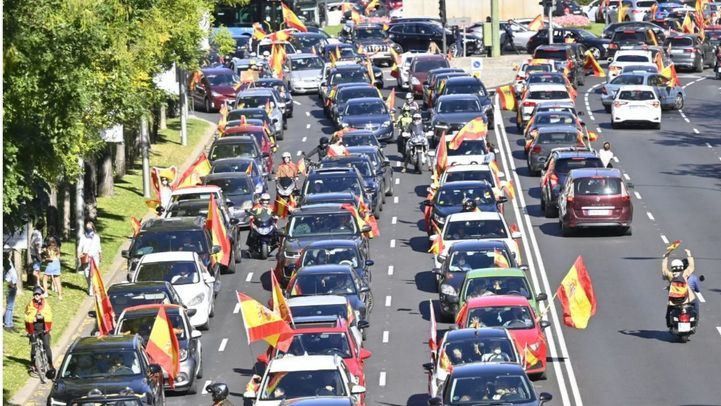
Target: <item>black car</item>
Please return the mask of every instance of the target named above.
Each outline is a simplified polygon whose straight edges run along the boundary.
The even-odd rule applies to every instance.
[[[162,368],[157,364],[149,364],[143,345],[143,339],[139,336],[117,336],[111,335],[100,337],[84,337],[76,339],[69,348],[54,378],[54,382],[47,400],[48,405],[70,404],[71,400],[80,398],[101,387],[104,395],[118,394],[129,389],[135,394],[146,397],[143,403],[153,405],[165,405]]]
[[[433,269],[438,285],[441,320],[452,320],[455,316],[459,309],[459,294],[465,280],[466,272],[475,269],[498,267],[498,262],[494,256],[501,255],[507,262],[510,268],[517,268],[518,266],[509,247],[501,240],[486,241],[470,240],[456,243],[451,245],[441,268]]]
[[[482,115],[487,122],[487,117],[480,102],[478,97],[474,95],[446,95],[438,98],[432,112],[431,125],[434,130],[434,142],[437,143],[444,132],[449,135],[458,131],[462,128],[470,121]]]
[[[374,265],[374,261],[368,259],[366,255],[359,249],[358,245],[351,241],[330,239],[311,243],[301,252],[300,267],[331,264],[348,265],[354,268],[355,272],[362,277],[368,282],[371,282],[372,278],[369,267]]]
[[[654,46],[660,43],[661,40],[655,35],[655,30],[646,26],[631,28],[624,27],[616,29],[611,38],[607,56],[611,61],[617,51],[623,49],[630,49],[638,47],[643,47]]]
[[[379,147],[385,146],[375,136],[372,131],[364,130],[352,130],[343,134],[343,143],[346,147],[365,146],[371,146],[381,148]]]
[[[351,31],[351,38],[347,38],[346,41],[351,41],[357,50],[362,49],[367,56],[375,63],[382,63],[389,66],[394,62],[390,50],[393,49],[398,53],[402,53],[402,47],[390,40],[387,33],[380,24],[372,24],[366,23],[357,25]]]
[[[348,100],[343,111],[339,113],[338,128],[349,128],[364,129],[372,132],[378,140],[387,142],[393,140],[394,130],[394,123],[391,114],[384,101],[378,97],[365,97]]]
[[[584,57],[585,47],[581,44],[572,44],[540,45],[534,50],[533,59],[546,59],[553,60],[557,71],[564,71],[567,67],[569,71],[567,76],[573,87],[585,84],[585,73],[584,69],[585,55]]]
[[[292,94],[285,81],[275,78],[263,78],[254,82],[254,87],[260,87],[273,88],[280,94],[281,98],[285,103],[285,117],[288,118],[293,117],[294,104]]]
[[[318,53],[328,42],[325,35],[318,32],[295,32],[290,39],[290,43],[294,46],[296,50],[299,50],[303,53]]]
[[[487,90],[480,79],[472,76],[458,76],[447,78],[441,90],[438,94],[434,94],[434,99],[446,95],[473,95],[477,97],[481,105],[481,109],[488,119],[489,127],[493,127],[493,102],[489,95]]]
[[[352,192],[357,198],[361,198],[368,203],[370,200],[367,195],[362,176],[355,168],[351,167],[345,168],[313,168],[308,174],[301,189],[303,196],[319,193]]]
[[[383,209],[383,204],[385,199],[384,194],[385,189],[383,174],[377,174],[367,156],[354,154],[354,155],[339,157],[326,157],[321,162],[321,168],[355,167],[362,176],[364,183],[364,187],[370,199],[367,203],[375,216],[379,217],[380,213]]]
[[[265,161],[268,156],[268,153],[262,153],[255,136],[229,136],[217,139],[212,144],[208,156],[208,160],[212,163],[217,160],[227,158],[250,158],[254,159],[255,164],[260,168],[264,175],[267,175],[269,169]]]
[[[316,193],[303,196],[300,202],[300,207],[321,204],[335,204],[339,205],[346,204],[350,204],[358,209],[359,202],[357,197],[352,192],[332,192],[328,193]]]
[[[367,156],[370,160],[374,171],[376,172],[377,176],[381,176],[385,179],[383,183],[385,187],[384,192],[386,196],[392,196],[394,192],[394,181],[393,176],[394,172],[391,166],[390,161],[379,147],[366,145],[367,146],[356,145],[358,146],[348,146],[347,148],[350,154],[362,154]],[[344,135],[344,142],[346,141],[345,138],[348,134]]]
[[[330,107],[328,111],[331,119],[334,120],[338,126],[340,122],[342,113],[345,111],[346,103],[350,100],[369,97],[380,98],[380,94],[378,89],[366,83],[350,83],[345,86],[338,86]]]
[[[594,34],[587,30],[579,28],[553,28],[554,43],[560,44],[564,43],[566,37],[569,36],[578,44],[582,44],[586,50],[590,50],[594,57],[598,60],[605,58],[610,41],[608,39],[600,38]],[[545,28],[540,30],[533,36],[529,39],[528,46],[528,52],[531,53],[540,45],[548,44],[548,29]]]
[[[400,46],[402,52],[417,51],[425,52],[429,49],[430,43],[435,42],[438,47],[442,47],[443,37],[445,34],[447,46],[456,42],[450,31],[445,29],[437,23],[426,21],[408,21],[404,22],[393,22],[388,31],[389,38]]]
[[[330,95],[331,89],[341,84],[352,83],[372,83],[378,87],[378,84],[368,77],[368,72],[366,68],[357,64],[346,64],[328,68],[325,72],[325,76],[321,81],[319,94],[323,105],[325,105]]]
[[[213,173],[204,177],[203,182],[206,185],[214,185],[218,186],[223,190],[223,194],[228,201],[229,211],[231,218],[237,219],[240,226],[249,226],[249,217],[246,211],[252,208],[254,202],[257,196],[255,192],[256,189],[250,176],[245,173],[235,172],[224,172],[222,173]]]
[[[452,214],[463,212],[463,203],[468,199],[475,201],[477,209],[483,212],[495,212],[500,210],[500,204],[508,200],[503,196],[497,200],[494,194],[492,185],[486,181],[457,181],[455,182],[448,182],[441,186],[436,192],[432,200],[427,200],[422,203],[425,205],[431,207],[431,222],[436,225],[439,229],[443,229],[447,217]],[[429,229],[434,230],[434,226]]]
[[[566,181],[569,172],[574,169],[589,168],[603,168],[604,166],[601,160],[595,152],[586,150],[578,150],[571,148],[552,152],[547,161],[541,175],[541,207],[546,217],[556,217],[558,211],[557,204],[557,200],[562,188]]]
[[[122,282],[114,284],[108,287],[107,294],[109,298],[115,315],[120,315],[126,308],[140,305],[165,303],[183,305],[182,301],[171,283],[164,281],[148,281],[146,282],[136,282],[132,283],[126,282]]]
[[[602,38],[610,40],[615,32],[620,29],[626,29],[647,28],[653,30],[659,43],[665,39],[665,27],[660,27],[656,22],[640,21],[626,21],[622,22],[619,22],[608,24],[604,29],[602,33]]]

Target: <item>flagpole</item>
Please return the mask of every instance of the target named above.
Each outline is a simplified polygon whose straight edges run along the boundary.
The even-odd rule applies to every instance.
[[[559,291],[560,290],[556,290],[555,294],[553,295],[545,309],[539,314],[539,320],[544,318],[549,309],[550,309],[551,305],[557,296]]]

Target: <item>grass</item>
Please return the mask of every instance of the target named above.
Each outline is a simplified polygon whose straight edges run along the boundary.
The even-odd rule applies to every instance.
[[[602,34],[605,27],[605,24],[601,23],[593,23],[589,26],[584,28],[596,35],[600,37]]]
[[[130,216],[141,217],[148,212],[142,193],[142,171],[136,163],[121,180],[115,182],[114,195],[100,198],[97,203],[98,215],[96,226],[101,239],[102,251],[101,271],[107,281],[112,261],[131,234]],[[3,347],[3,396],[6,402],[26,383],[29,377],[27,370],[30,364],[28,339],[24,336],[23,316],[25,307],[32,297],[27,289],[16,298],[15,311],[15,326],[21,331],[17,333],[5,333]],[[61,250],[63,297],[62,301],[58,300],[56,293],[51,291],[48,301],[53,311],[53,326],[52,335],[53,343],[60,338],[68,324],[75,316],[77,310],[86,298],[86,282],[83,274],[74,272],[75,260],[75,242],[68,241],[62,244]],[[182,165],[206,132],[211,126],[203,121],[190,118],[188,124],[188,146],[182,147],[179,141],[179,120],[169,120],[168,129],[161,132],[159,142],[152,145],[151,166],[159,166]],[[55,356],[54,363],[55,367],[59,367],[62,360]]]
[[[343,26],[339,24],[340,25],[330,25],[323,28],[324,31],[328,34],[332,36],[337,36],[337,35],[341,30]]]

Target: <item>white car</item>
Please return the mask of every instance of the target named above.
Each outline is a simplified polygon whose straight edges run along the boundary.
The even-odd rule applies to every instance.
[[[447,148],[447,152],[446,163],[447,167],[458,165],[472,165],[487,164],[494,160],[495,156],[495,151],[489,151],[487,142],[485,138],[474,140],[464,140],[458,148],[454,150]],[[428,153],[434,154],[433,165],[437,165],[439,147],[435,150]],[[452,136],[446,136],[446,142],[448,146],[457,133]]]
[[[465,165],[454,165],[447,168],[441,177],[439,184],[441,186],[448,182],[463,181],[488,181],[494,189],[501,189],[505,183],[499,179],[505,177],[504,173],[500,171],[496,174],[495,174],[488,164],[467,164]]]
[[[347,314],[352,310],[346,297],[335,295],[322,295],[320,296],[301,296],[289,298],[287,302],[294,319],[309,319],[315,317],[321,317],[334,316],[343,318],[346,320],[352,320],[350,324],[354,338],[358,347],[362,347],[363,336],[359,327],[360,314]],[[360,324],[366,325],[362,321]]]
[[[661,124],[661,117],[662,113],[661,104],[652,86],[642,86],[624,86],[619,89],[613,102],[611,112],[611,121],[613,128],[617,128],[619,124],[640,123],[650,123],[654,128],[659,129]]]
[[[556,70],[555,64],[551,61],[544,63],[533,63],[527,62],[521,65],[516,72],[516,76],[514,82],[514,90],[517,97],[521,96],[525,90],[527,85],[527,80],[530,73],[537,72],[555,72]]]
[[[361,405],[364,400],[366,388],[360,385],[357,378],[350,373],[344,363],[342,358],[336,355],[305,355],[303,356],[288,356],[271,360],[266,369],[259,385],[257,391],[249,390],[243,394],[244,400],[253,400],[255,406],[278,406],[294,399],[312,397],[318,398],[331,397],[350,397],[353,405]]]
[[[653,60],[652,53],[646,50],[633,50],[623,49],[616,52],[613,59],[610,63],[607,78],[608,83],[623,72],[624,67],[631,66],[656,67],[656,65]]]
[[[550,101],[555,102],[574,102],[569,93],[566,85],[560,84],[533,83],[528,85],[524,98],[520,101],[517,113],[517,128],[523,129],[526,123],[531,119],[533,111],[537,104]]]
[[[198,255],[193,251],[174,251],[146,254],[141,258],[132,277],[131,282],[157,281],[166,281],[172,285],[187,308],[196,310],[190,318],[192,326],[207,330],[210,325],[210,318],[214,316],[215,285],[221,283],[208,270]]]
[[[456,213],[449,216],[447,218],[442,231],[443,245],[443,250],[439,254],[434,256],[434,268],[441,268],[448,251],[455,242],[467,240],[493,241],[495,240],[504,241],[510,249],[517,262],[520,262],[520,254],[519,247],[516,240],[521,238],[521,233],[518,231],[511,232],[503,216],[497,212],[477,212],[468,212]],[[438,238],[438,234],[430,237],[433,242]]]
[[[281,100],[278,92],[271,88],[251,88],[239,92],[236,97],[235,108],[261,108],[266,109],[269,103],[270,109],[268,115],[275,128],[275,133],[278,134],[277,139],[281,140],[284,138],[283,131],[287,126],[287,124],[284,113],[285,109],[285,101]]]

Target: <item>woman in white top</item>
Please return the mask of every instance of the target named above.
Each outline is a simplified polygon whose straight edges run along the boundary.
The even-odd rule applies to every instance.
[[[96,233],[94,224],[90,221],[88,221],[85,226],[85,231],[78,243],[77,252],[78,262],[80,265],[80,269],[85,275],[87,283],[88,295],[92,295],[92,289],[90,275],[90,259],[93,259],[99,269],[101,257],[101,245],[99,235]]]
[[[614,155],[612,151],[610,149],[611,147],[610,142],[606,141],[603,145],[603,149],[599,151],[599,156],[605,168],[606,167],[610,167],[610,162]]]

